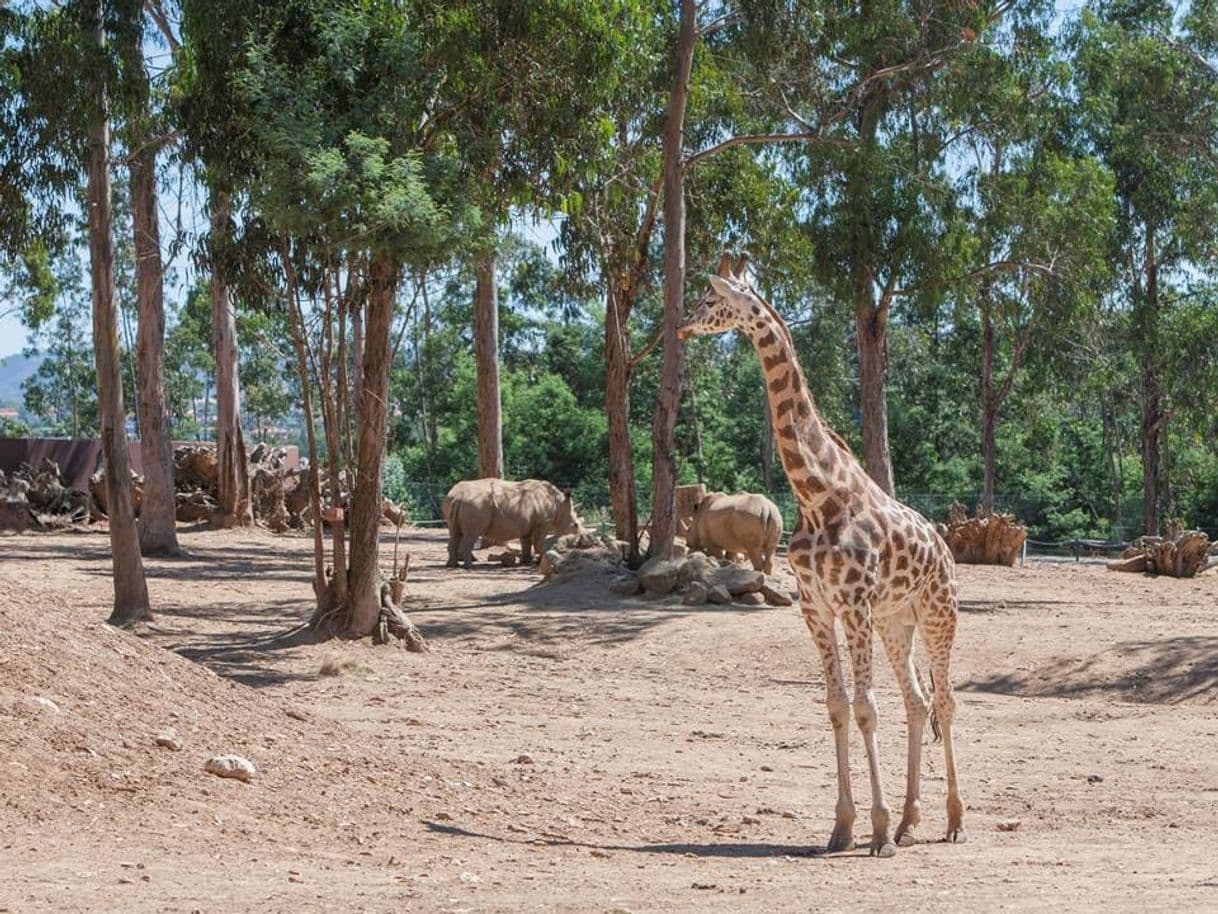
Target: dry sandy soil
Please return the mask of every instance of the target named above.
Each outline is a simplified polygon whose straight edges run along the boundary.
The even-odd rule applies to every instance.
[[[182,532],[188,558],[146,562],[157,623],[140,637],[108,628],[108,538],[100,532],[0,538],[0,911],[286,911],[319,910],[508,911],[1109,910],[1218,910],[1218,574],[1182,581],[1111,574],[1094,565],[1036,563],[1013,569],[961,568],[963,611],[957,651],[958,743],[970,838],[963,846],[934,841],[945,825],[941,752],[927,740],[923,843],[884,861],[856,852],[823,856],[835,798],[832,748],[812,646],[795,609],[700,607],[606,597],[585,586],[535,586],[532,569],[445,570],[439,533],[410,535],[412,615],[433,648],[428,656],[362,644],[306,644],[289,634],[308,615],[308,540],[257,532]],[[879,679],[884,777],[896,810],[903,793],[904,720],[890,674]],[[201,770],[207,756],[227,751],[247,755],[260,769],[252,784],[221,780]],[[174,725],[185,745],[178,753],[156,747],[153,736]],[[860,744],[854,734],[855,796],[867,797]],[[856,838],[866,839],[868,817],[863,801]]]

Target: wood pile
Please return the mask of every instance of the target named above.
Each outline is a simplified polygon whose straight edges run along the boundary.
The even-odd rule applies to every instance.
[[[45,530],[62,529],[91,520],[89,493],[64,486],[59,465],[53,460],[44,457],[36,470],[24,462],[8,476],[0,471],[0,529],[20,531],[31,528]]]
[[[950,506],[947,526],[940,530],[956,561],[962,564],[983,564],[1013,566],[1020,557],[1027,535],[1027,528],[1016,521],[1013,515],[985,513],[979,504],[976,516],[969,518],[963,505],[957,503]]]
[[[1207,534],[1198,530],[1185,530],[1180,522],[1173,522],[1169,527],[1167,536],[1144,536],[1137,539],[1124,551],[1119,559],[1108,564],[1108,570],[1180,577],[1193,577],[1208,566],[1211,544]]]

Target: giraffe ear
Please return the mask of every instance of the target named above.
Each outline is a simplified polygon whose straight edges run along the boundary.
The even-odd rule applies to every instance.
[[[726,298],[736,293],[733,285],[729,280],[719,276],[711,275],[709,279],[711,285],[714,290],[720,297]]]

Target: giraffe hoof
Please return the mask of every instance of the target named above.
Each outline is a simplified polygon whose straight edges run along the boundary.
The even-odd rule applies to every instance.
[[[881,858],[890,858],[895,856],[897,849],[895,844],[889,839],[873,840],[870,849],[870,855]]]
[[[851,850],[855,846],[851,830],[845,826],[837,825],[834,829],[830,837],[826,850],[827,853],[834,853]]]
[[[950,843],[962,844],[967,842],[967,833],[963,825],[959,825],[949,829],[946,840]]]
[[[917,844],[917,838],[912,828],[908,829],[898,829],[896,840],[897,845],[904,848],[911,847]]]

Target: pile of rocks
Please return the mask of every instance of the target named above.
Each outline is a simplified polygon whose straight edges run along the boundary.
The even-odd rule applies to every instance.
[[[761,572],[716,559],[700,552],[687,553],[680,543],[676,546],[677,555],[669,559],[655,558],[647,561],[636,572],[627,568],[628,543],[590,533],[557,537],[544,554],[541,563],[543,578],[548,581],[563,581],[596,575],[608,578],[609,591],[622,596],[648,595],[658,598],[680,595],[682,603],[689,605],[724,604],[790,606],[794,601],[784,588]]]

